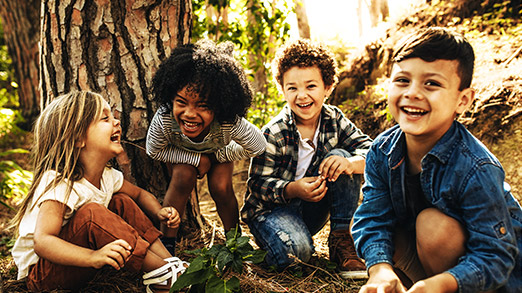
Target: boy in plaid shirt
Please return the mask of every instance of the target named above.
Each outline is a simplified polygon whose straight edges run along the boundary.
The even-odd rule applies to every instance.
[[[329,238],[330,259],[337,264],[343,278],[366,278],[366,266],[356,255],[350,230],[350,223],[359,199],[361,184],[361,175],[364,171],[365,157],[372,140],[347,119],[339,109],[323,103],[333,90],[337,82],[337,66],[332,54],[325,46],[305,40],[297,40],[284,47],[275,58],[273,68],[275,77],[287,103],[283,110],[262,129],[267,142],[265,153],[253,159],[250,168],[245,204],[242,209],[242,219],[246,222],[260,247],[267,251],[267,263],[282,269],[293,263],[295,258],[307,263],[314,251],[312,237],[330,220],[331,230]]]

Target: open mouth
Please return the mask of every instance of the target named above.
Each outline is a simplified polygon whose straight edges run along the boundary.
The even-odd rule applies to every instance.
[[[401,107],[401,110],[405,112],[407,114],[412,116],[419,117],[424,115],[428,113],[428,111],[422,109],[410,107],[404,106],[406,107]]]
[[[192,122],[184,121],[183,119],[183,125],[186,129],[190,130],[194,130],[198,128],[201,124],[201,123],[196,122]]]
[[[297,104],[298,107],[302,108],[306,108],[312,106],[313,102],[309,102],[311,103],[303,104]]]
[[[118,133],[113,134],[110,138],[112,140],[110,141],[117,142],[119,143],[120,141],[120,134]]]

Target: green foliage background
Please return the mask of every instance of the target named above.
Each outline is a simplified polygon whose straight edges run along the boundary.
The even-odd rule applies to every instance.
[[[25,133],[16,124],[24,120],[17,108],[19,107],[17,91],[17,85],[14,79],[14,74],[12,66],[12,61],[8,53],[7,47],[3,35],[3,28],[0,22],[0,151],[0,181],[0,204],[13,209],[8,203],[9,200],[15,200],[23,197],[29,188],[32,177],[32,173],[19,166],[14,160],[10,159],[13,155],[20,154],[25,154],[29,151],[18,148],[14,149],[8,149],[12,143]]]

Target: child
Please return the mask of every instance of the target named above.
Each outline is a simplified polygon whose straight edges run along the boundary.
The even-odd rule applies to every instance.
[[[352,229],[358,253],[365,260],[369,270],[369,280],[360,292],[404,292],[411,286],[408,292],[417,292],[428,289],[432,292],[477,292],[481,291],[520,292],[522,285],[521,257],[522,241],[522,209],[511,194],[509,186],[504,181],[504,172],[498,160],[454,118],[472,103],[474,92],[470,87],[474,64],[474,53],[472,47],[464,37],[445,28],[428,28],[415,33],[405,40],[394,54],[388,97],[389,108],[398,125],[381,134],[375,141],[367,157],[363,202],[356,212]]]
[[[267,251],[267,263],[281,269],[293,263],[296,257],[305,263],[309,260],[314,250],[312,237],[330,220],[331,230],[329,240],[330,260],[336,263],[344,278],[362,278],[366,276],[365,265],[356,255],[349,229],[352,216],[358,204],[361,184],[361,175],[364,171],[365,155],[371,144],[371,139],[352,124],[337,107],[323,104],[337,83],[337,66],[332,54],[325,46],[302,39],[289,43],[279,51],[273,63],[274,76],[287,103],[283,110],[262,129],[267,140],[267,148],[264,154],[253,159],[250,168],[245,204],[242,210],[242,218],[246,222],[260,247]]]
[[[27,196],[13,222],[19,235],[11,253],[18,268],[18,279],[26,278],[28,290],[38,292],[57,289],[76,290],[83,287],[104,266],[133,271],[154,271],[144,275],[144,283],[147,287],[147,292],[168,292],[170,286],[188,265],[169,253],[159,240],[160,233],[138,206],[142,207],[148,215],[166,223],[169,227],[177,227],[180,222],[178,212],[170,207],[162,208],[153,195],[125,180],[121,172],[107,166],[110,159],[124,151],[120,143],[121,133],[120,121],[114,118],[108,103],[99,94],[83,91],[64,95],[53,100],[42,112],[35,125],[33,154],[34,168],[34,179]]]
[[[153,79],[153,97],[160,105],[151,123],[147,136],[147,154],[154,159],[167,162],[171,173],[171,179],[164,200],[164,206],[173,206],[183,215],[187,201],[198,179],[207,174],[209,191],[216,204],[217,210],[226,231],[238,227],[239,217],[238,205],[232,185],[233,161],[244,159],[260,154],[265,150],[266,142],[259,129],[247,121],[244,117],[252,99],[252,91],[242,67],[232,56],[233,44],[228,42],[217,45],[207,40],[201,40],[194,45],[190,44],[176,48],[170,57],[161,64]],[[163,242],[170,251],[174,251],[178,229],[171,229],[162,224]]]

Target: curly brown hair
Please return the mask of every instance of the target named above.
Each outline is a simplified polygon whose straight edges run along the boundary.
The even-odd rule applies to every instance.
[[[301,68],[317,66],[321,73],[325,86],[327,87],[336,85],[338,81],[338,70],[337,63],[332,52],[322,43],[314,42],[307,39],[299,39],[288,43],[277,52],[272,64],[272,72],[275,79],[281,88],[283,85],[283,76],[285,72],[296,66]]]

